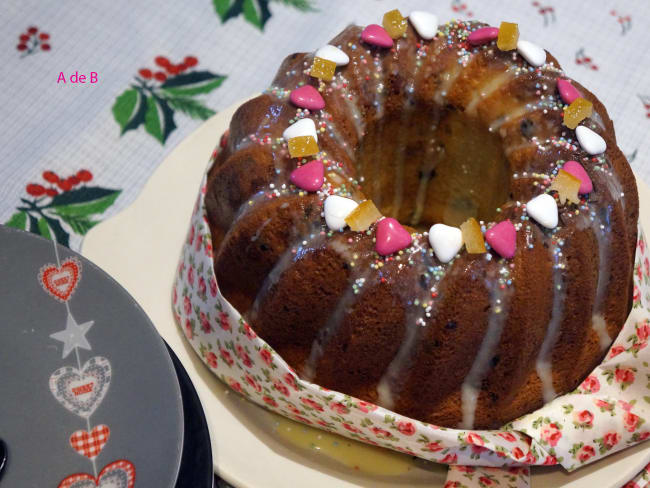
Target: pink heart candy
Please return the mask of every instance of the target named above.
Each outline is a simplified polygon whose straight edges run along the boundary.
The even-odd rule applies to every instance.
[[[469,35],[467,39],[470,44],[475,46],[485,44],[498,38],[499,29],[495,27],[484,27],[474,31]]]
[[[316,191],[322,187],[324,180],[324,165],[321,160],[314,160],[293,170],[290,176],[290,179],[293,184],[302,189],[308,191]]]
[[[488,230],[485,235],[486,240],[491,247],[493,249],[501,256],[505,258],[511,258],[515,255],[516,245],[516,229],[510,220],[505,220],[495,225]]]
[[[378,253],[383,256],[389,255],[405,248],[411,244],[412,238],[410,234],[396,219],[388,217],[381,220],[377,223],[376,238],[376,244],[375,248]]]
[[[293,104],[299,107],[311,110],[322,110],[325,106],[325,101],[317,89],[310,85],[305,85],[292,91],[290,95],[290,99]]]
[[[579,179],[582,182],[578,191],[581,194],[587,194],[593,191],[593,186],[592,181],[583,166],[576,161],[567,161],[562,167],[563,170],[569,173]]]
[[[557,87],[561,98],[566,104],[570,104],[576,99],[582,96],[580,92],[571,84],[569,80],[558,78],[557,81]]]
[[[381,47],[393,47],[393,40],[383,27],[376,24],[370,24],[362,31],[361,38],[364,42]]]

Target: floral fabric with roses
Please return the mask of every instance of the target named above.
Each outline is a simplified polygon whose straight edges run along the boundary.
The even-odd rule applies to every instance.
[[[570,471],[650,437],[650,365],[650,350],[647,346],[650,333],[650,265],[645,238],[639,228],[634,277],[634,300],[632,312],[604,360],[574,392],[557,398],[542,408],[507,425],[502,430],[477,431],[443,428],[402,416],[386,409],[300,379],[290,367],[266,342],[262,340],[220,293],[213,267],[213,253],[204,200],[206,181],[204,177],[177,270],[172,296],[174,316],[190,344],[215,375],[237,392],[261,406],[295,420],[367,443],[396,450],[431,461],[453,465],[500,467],[510,465],[561,465]]]

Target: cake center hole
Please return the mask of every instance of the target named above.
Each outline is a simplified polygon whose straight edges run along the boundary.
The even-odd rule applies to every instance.
[[[434,222],[457,226],[470,217],[487,221],[494,220],[497,214],[496,209],[509,200],[510,184],[508,165],[500,138],[491,132],[477,120],[453,108],[441,110],[436,107],[419,105],[417,109],[409,112],[388,112],[383,117],[369,123],[356,155],[357,170],[363,179],[362,187],[366,197],[372,199],[385,216],[395,217],[402,224],[426,231]]]

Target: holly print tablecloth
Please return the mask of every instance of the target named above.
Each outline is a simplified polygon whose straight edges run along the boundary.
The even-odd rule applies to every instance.
[[[479,19],[497,26],[502,19],[518,23],[523,36],[553,52],[569,75],[592,89],[606,105],[616,127],[618,142],[639,177],[650,183],[650,62],[648,25],[650,21],[650,5],[646,0],[626,1],[595,0],[588,2],[501,0],[188,0],[181,2],[107,0],[92,2],[61,0],[54,2],[7,0],[0,5],[0,58],[3,67],[0,128],[0,222],[52,238],[78,251],[84,236],[94,225],[130,205],[156,167],[175,146],[214,113],[267,87],[284,56],[293,52],[316,50],[349,23],[379,23],[384,12],[398,7],[405,15],[414,9],[432,10],[442,22],[455,18]],[[639,488],[647,483],[647,470],[634,481]]]

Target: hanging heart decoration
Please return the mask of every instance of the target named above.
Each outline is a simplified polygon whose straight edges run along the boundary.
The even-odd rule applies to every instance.
[[[133,488],[135,483],[135,467],[129,460],[119,460],[105,466],[96,478],[89,474],[85,473],[79,473],[71,475],[62,480],[57,488]]]
[[[50,390],[58,402],[71,412],[84,418],[89,418],[105,397],[111,378],[111,365],[107,359],[99,356],[95,356],[87,361],[80,370],[71,366],[62,367],[52,374],[49,381]]]
[[[39,280],[45,291],[57,300],[61,302],[67,302],[74,292],[80,279],[81,271],[81,262],[75,257],[71,257],[64,260],[59,268],[54,264],[48,264],[42,267],[39,272]]]

